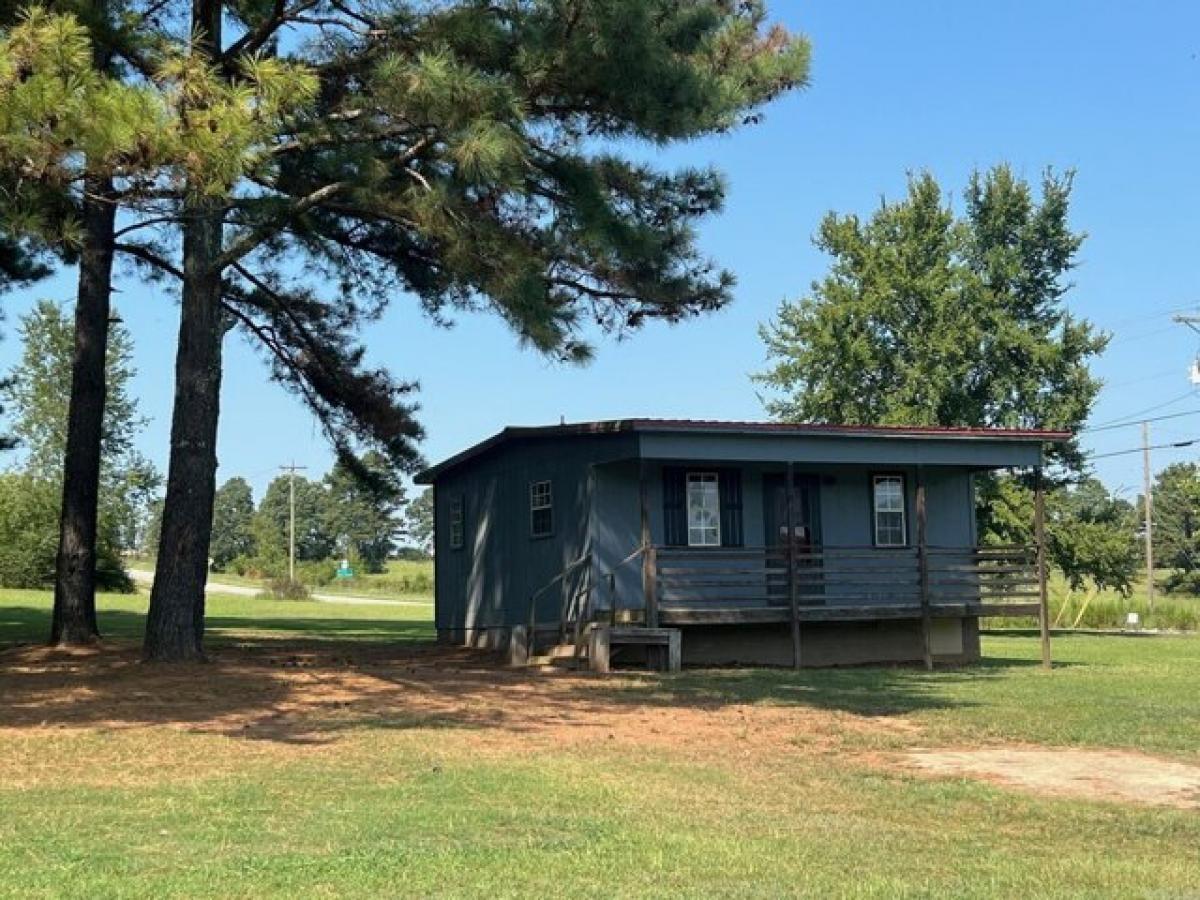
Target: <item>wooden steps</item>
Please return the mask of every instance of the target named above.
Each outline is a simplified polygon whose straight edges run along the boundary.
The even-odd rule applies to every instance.
[[[678,671],[681,664],[681,635],[677,628],[651,628],[635,625],[613,625],[594,623],[585,628],[578,650],[574,643],[552,643],[548,646],[543,646],[543,640],[553,633],[553,640],[557,641],[557,629],[539,627],[533,653],[528,653],[527,631],[525,626],[515,626],[510,635],[509,664],[516,666],[574,669],[585,668],[598,672],[609,672],[614,649],[625,647],[646,647],[649,660],[655,669]]]
[[[587,651],[586,646],[581,648],[582,652],[578,654],[574,644],[557,644],[542,650],[528,659],[526,664],[533,667],[575,669],[585,667],[587,662]]]

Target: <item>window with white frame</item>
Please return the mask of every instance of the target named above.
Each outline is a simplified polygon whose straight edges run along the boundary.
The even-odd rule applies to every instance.
[[[451,549],[462,549],[464,545],[465,531],[465,503],[462,495],[451,497],[449,511],[449,545]]]
[[[877,547],[902,547],[907,545],[907,534],[905,516],[905,484],[903,475],[875,475],[873,481],[874,541]]]
[[[530,482],[530,531],[531,537],[546,537],[553,534],[553,509],[552,486],[550,480]]]
[[[688,540],[688,546],[721,546],[719,483],[718,474],[709,472],[688,472],[686,480],[686,493]]]

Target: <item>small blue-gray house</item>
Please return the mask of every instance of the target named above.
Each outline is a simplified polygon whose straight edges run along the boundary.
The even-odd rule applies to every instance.
[[[585,641],[588,631],[609,628],[626,643],[669,632],[685,663],[823,665],[888,661],[963,662],[979,658],[978,618],[994,612],[1044,614],[1044,561],[1036,546],[980,547],[976,535],[974,477],[980,472],[1041,467],[1044,446],[1070,435],[1036,430],[957,429],[631,419],[536,427],[511,427],[426,470],[417,480],[434,486],[436,617],[438,639],[477,646],[507,648],[517,638],[528,646]]]

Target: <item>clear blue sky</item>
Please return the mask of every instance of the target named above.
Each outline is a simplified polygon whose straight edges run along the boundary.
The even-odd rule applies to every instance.
[[[748,375],[764,364],[756,325],[822,274],[828,262],[811,246],[811,235],[826,210],[869,212],[882,197],[901,194],[907,171],[926,168],[957,193],[971,170],[1005,160],[1032,179],[1046,166],[1077,169],[1073,224],[1087,233],[1070,308],[1113,332],[1115,340],[1095,369],[1108,382],[1092,420],[1100,424],[1164,404],[1157,414],[1200,409],[1186,375],[1200,338],[1170,320],[1171,311],[1200,307],[1197,246],[1200,191],[1200,5],[1195,3],[1037,2],[980,3],[806,2],[775,1],[773,15],[812,38],[814,53],[811,87],[770,107],[763,125],[661,153],[662,165],[717,163],[731,182],[727,211],[703,225],[703,247],[739,277],[736,303],[718,314],[677,327],[653,326],[623,342],[601,342],[595,363],[580,369],[558,366],[522,349],[499,322],[483,314],[462,316],[452,330],[435,329],[404,296],[368,335],[375,361],[421,383],[426,458],[437,460],[505,426],[639,415],[761,419],[763,410]],[[292,459],[320,473],[329,465],[330,452],[305,409],[266,378],[266,368],[242,338],[229,338],[223,393],[219,476],[246,475],[260,492],[279,465]],[[152,423],[142,440],[142,449],[166,470],[177,307],[173,295],[125,277],[117,301],[137,344],[137,393]],[[75,273],[68,271],[32,290],[8,296],[0,362],[6,369],[18,351],[12,332],[16,317],[37,297],[72,298]],[[1141,482],[1139,454],[1102,459],[1095,468],[1111,486],[1136,491]],[[1200,437],[1200,414],[1154,424],[1155,442]],[[1084,443],[1098,453],[1137,446],[1137,428],[1097,432]],[[1155,453],[1155,466],[1200,457],[1200,445]]]

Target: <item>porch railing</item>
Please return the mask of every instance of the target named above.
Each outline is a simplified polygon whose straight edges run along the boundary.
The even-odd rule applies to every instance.
[[[788,549],[781,547],[725,548],[704,549],[656,547],[655,592],[658,615],[668,617],[681,610],[701,610],[789,607],[793,600],[801,607],[864,607],[960,604],[974,610],[999,604],[1032,612],[1040,595],[1036,549],[1025,546],[959,548],[939,547],[916,548],[826,547]]]
[[[646,623],[653,625],[790,622],[795,668],[801,666],[801,622],[847,620],[920,619],[925,668],[933,669],[932,621],[936,617],[1000,615],[1030,615],[1039,618],[1044,665],[1049,665],[1045,556],[1037,547],[1007,546],[955,548],[930,546],[921,541],[911,548],[841,547],[677,548],[648,548],[649,565],[644,577]]]

